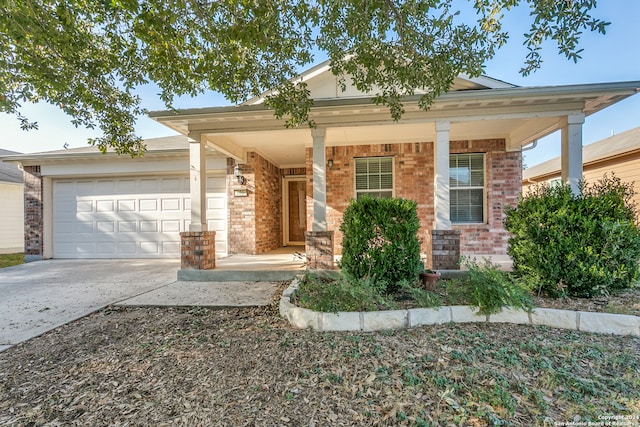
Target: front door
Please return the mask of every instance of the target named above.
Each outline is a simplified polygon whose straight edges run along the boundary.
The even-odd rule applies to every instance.
[[[306,183],[305,178],[289,178],[285,180],[285,195],[284,199],[285,207],[285,245],[304,245],[305,238],[304,234],[306,230]]]

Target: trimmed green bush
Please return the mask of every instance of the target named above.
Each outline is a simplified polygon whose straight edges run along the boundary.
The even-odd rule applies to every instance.
[[[585,184],[581,185],[582,194],[577,196],[572,193],[568,185],[537,185],[529,195],[521,197],[516,208],[506,208],[505,228],[513,235],[509,241],[508,253],[514,261],[514,272],[540,281],[540,290],[551,296],[560,297],[566,295],[584,297],[607,295],[612,291],[630,287],[638,272],[638,263],[640,259],[640,232],[636,223],[636,209],[632,202],[634,192],[632,184],[623,183],[616,176],[606,177],[590,186]]]
[[[341,269],[348,278],[369,280],[377,284],[386,292],[396,292],[401,281],[415,281],[423,268],[420,258],[420,243],[418,238],[419,222],[416,202],[399,198],[372,198],[366,196],[353,201],[345,211],[340,229],[343,234]]]

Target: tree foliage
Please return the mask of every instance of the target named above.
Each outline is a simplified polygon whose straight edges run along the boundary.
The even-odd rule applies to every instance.
[[[101,128],[102,136],[91,141],[104,150],[110,145],[122,153],[136,154],[144,148],[134,133],[135,119],[145,111],[136,90],[149,82],[159,86],[161,100],[171,109],[175,96],[196,96],[207,90],[219,92],[232,102],[239,102],[273,88],[267,102],[277,116],[285,118],[288,126],[306,124],[312,101],[305,85],[291,80],[302,67],[313,62],[315,53],[329,58],[342,86],[353,83],[360,90],[377,93],[374,102],[387,106],[395,120],[402,115],[402,95],[412,95],[417,88],[425,91],[420,104],[426,109],[438,95],[446,91],[459,73],[480,76],[484,65],[509,38],[500,23],[503,15],[518,6],[530,8],[531,26],[523,40],[529,50],[522,71],[525,75],[541,66],[541,44],[550,39],[568,59],[579,59],[578,39],[584,30],[604,33],[607,23],[590,15],[596,6],[596,0],[469,0],[465,2],[449,0],[235,0],[4,0],[0,7],[0,111],[17,115],[24,130],[37,126],[21,113],[22,103],[44,101],[56,105],[73,117],[73,124]]]

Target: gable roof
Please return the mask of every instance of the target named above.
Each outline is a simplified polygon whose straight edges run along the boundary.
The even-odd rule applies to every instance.
[[[0,182],[19,183],[23,183],[23,173],[17,166],[1,162],[0,163]],[[8,150],[0,149],[0,156],[13,155],[17,155],[21,153],[13,151]]]
[[[329,59],[315,66],[314,66],[295,77],[292,81],[306,83],[310,94],[310,98],[316,100],[323,100],[349,98],[372,98],[375,93],[365,93],[358,90],[350,84],[349,77],[345,77],[347,85],[345,92],[340,87],[339,78],[332,73]],[[471,90],[512,88],[516,86],[506,82],[486,76],[482,76],[474,78],[462,74],[455,78],[449,92]],[[262,104],[268,95],[274,92],[269,90],[240,104],[244,106]],[[416,94],[422,94],[426,91],[416,90]]]
[[[590,144],[583,147],[583,165],[586,165],[636,151],[640,151],[640,126],[632,129]],[[544,176],[558,174],[561,170],[561,158],[559,156],[526,169],[523,172],[523,181],[525,181]]]

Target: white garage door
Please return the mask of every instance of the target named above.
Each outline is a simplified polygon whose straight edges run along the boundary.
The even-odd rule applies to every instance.
[[[133,177],[131,178],[75,179],[53,180],[53,258],[180,258],[180,232],[187,230],[190,222],[190,206],[189,181],[187,177]],[[226,189],[224,176],[210,176],[207,180],[207,214],[209,230],[216,230],[216,253],[227,252],[226,213]]]

